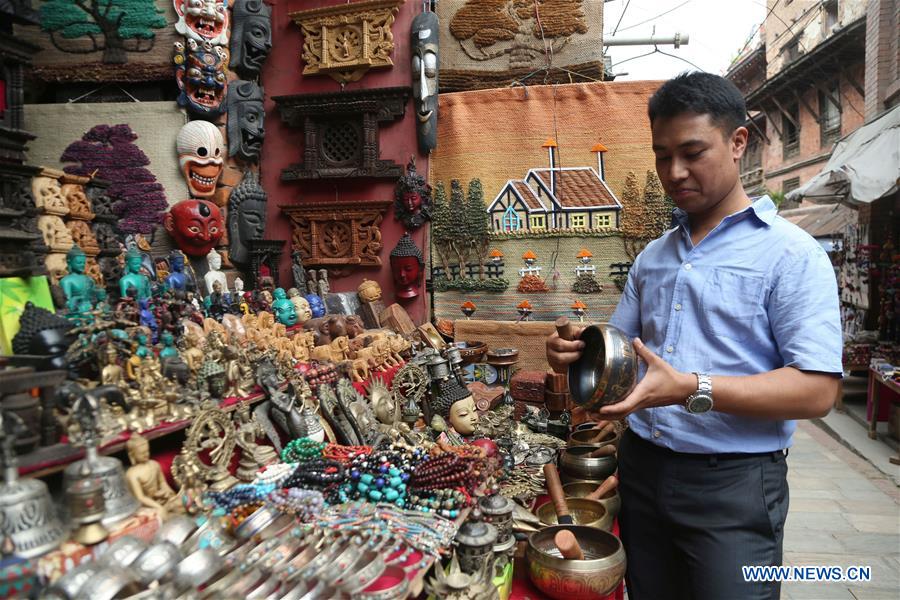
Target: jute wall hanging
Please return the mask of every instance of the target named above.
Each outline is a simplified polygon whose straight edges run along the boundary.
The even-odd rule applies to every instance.
[[[500,87],[530,75],[534,78],[527,83],[573,82],[603,79],[602,33],[603,0],[442,0],[436,5],[440,24],[440,75],[442,92]],[[549,66],[547,72],[534,73]]]

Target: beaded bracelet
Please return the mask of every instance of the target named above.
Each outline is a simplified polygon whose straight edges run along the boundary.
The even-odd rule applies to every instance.
[[[281,458],[283,462],[297,462],[309,460],[321,457],[324,449],[327,445],[325,442],[318,442],[309,438],[299,438],[289,442],[282,451]]]

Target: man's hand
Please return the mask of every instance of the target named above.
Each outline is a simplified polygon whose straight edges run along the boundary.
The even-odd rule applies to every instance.
[[[615,404],[604,406],[595,412],[600,418],[610,420],[620,419],[639,409],[670,405],[683,403],[697,388],[697,378],[691,373],[682,373],[678,371],[646,347],[639,338],[634,338],[633,345],[639,357],[647,364],[648,368],[645,376],[625,399]],[[548,359],[550,342],[548,339]]]
[[[555,332],[547,338],[546,345],[547,359],[552,369],[558,373],[567,373],[568,365],[578,360],[585,345],[583,341],[568,341],[560,338],[557,332]],[[574,337],[576,338],[580,335],[584,328],[575,329]]]

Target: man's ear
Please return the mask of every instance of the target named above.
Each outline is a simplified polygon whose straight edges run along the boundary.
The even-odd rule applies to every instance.
[[[731,139],[732,152],[734,161],[737,161],[741,158],[746,149],[748,140],[749,132],[746,127],[741,126],[736,128],[732,134]]]

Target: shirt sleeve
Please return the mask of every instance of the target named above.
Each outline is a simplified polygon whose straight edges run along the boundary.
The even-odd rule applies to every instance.
[[[792,261],[776,278],[768,304],[769,321],[773,335],[785,366],[793,367],[800,370],[842,374],[842,334],[836,276],[833,267],[824,250],[817,245]]]
[[[641,305],[637,282],[639,274],[639,266],[641,254],[636,259],[628,275],[625,287],[615,310],[608,323],[618,328],[629,338],[639,337],[641,333]]]

